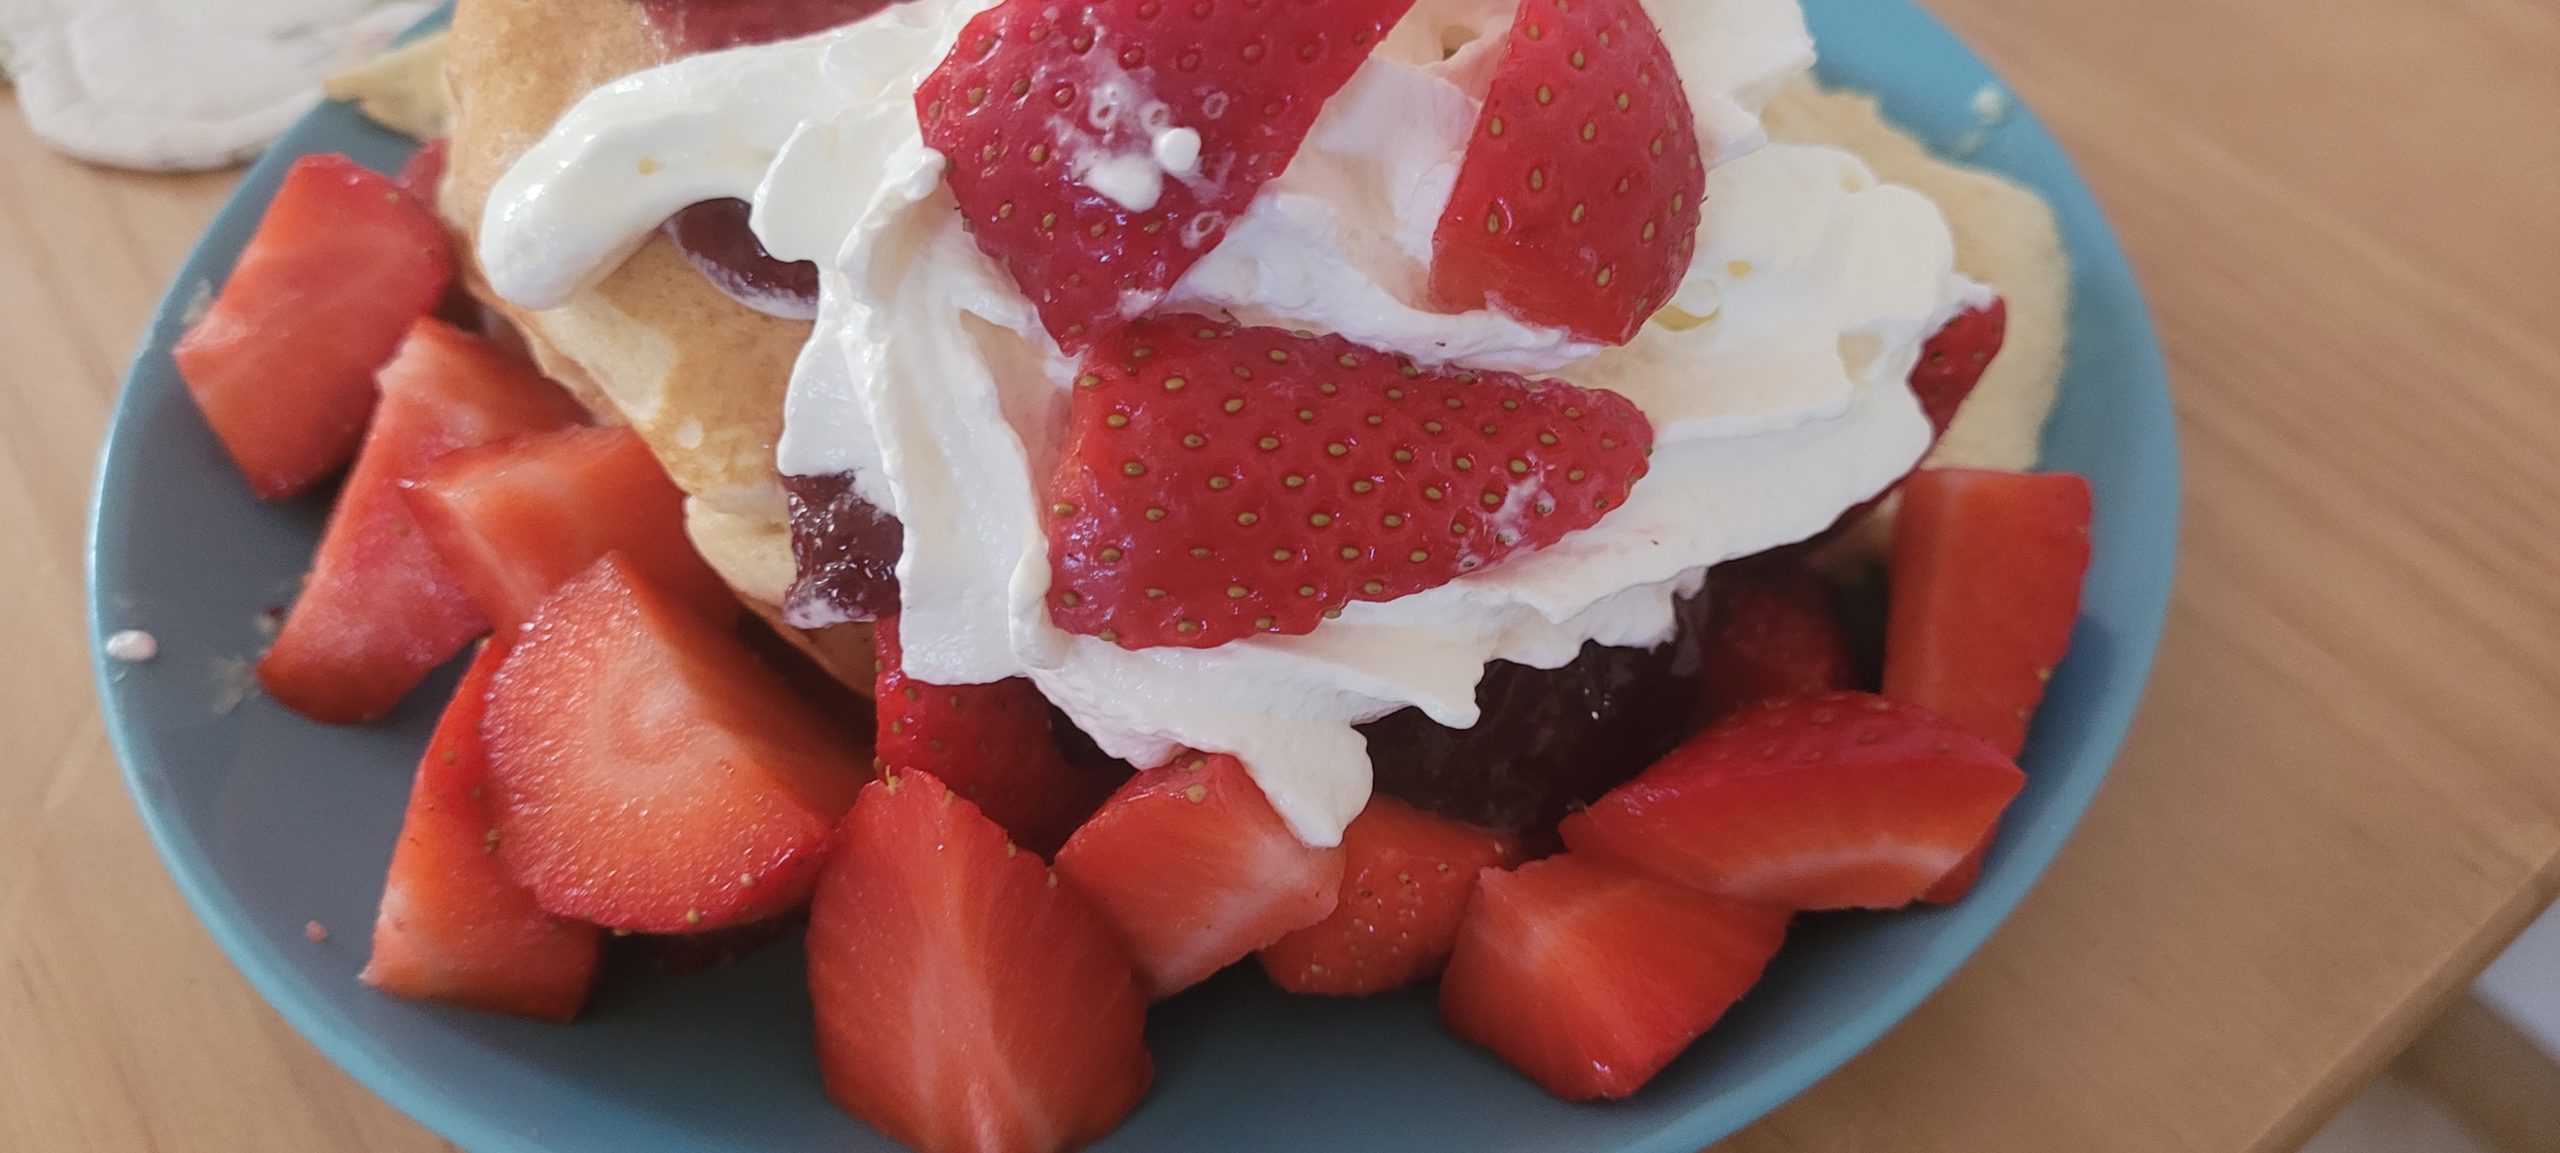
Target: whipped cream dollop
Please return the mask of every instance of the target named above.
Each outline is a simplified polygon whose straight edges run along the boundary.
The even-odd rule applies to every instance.
[[[989,0],[912,0],[855,25],[803,39],[688,58],[608,85],[583,100],[497,184],[478,253],[493,287],[525,307],[554,307],[605,275],[670,213],[700,199],[745,197],[768,250],[821,265],[820,316],[793,378],[778,466],[788,475],[854,473],[857,491],[904,522],[901,634],[911,674],[953,685],[1026,676],[1110,753],[1150,766],[1185,748],[1236,753],[1295,831],[1312,843],[1333,844],[1370,793],[1368,749],[1354,726],[1411,705],[1453,728],[1476,723],[1475,688],[1489,660],[1558,667],[1588,643],[1653,646],[1671,635],[1674,599],[1700,589],[1708,566],[1808,538],[1909,470],[1931,435],[1906,379],[1928,334],[1985,291],[1953,274],[1953,239],[1937,207],[1838,149],[1768,143],[1756,113],[1777,87],[1811,67],[1813,49],[1795,0],[1652,0],[1712,160],[1697,253],[1672,305],[1626,347],[1601,347],[1493,312],[1441,313],[1427,304],[1429,245],[1509,27],[1511,0],[1422,0],[1326,108],[1297,157],[1176,287],[1164,306],[1331,333],[1428,362],[1539,373],[1624,393],[1649,415],[1658,436],[1650,472],[1607,518],[1553,546],[1398,601],[1353,604],[1307,636],[1257,637],[1214,648],[1133,650],[1056,629],[1043,607],[1051,571],[1041,520],[1075,366],[1047,338],[1027,297],[971,240],[910,106],[915,88]],[[1127,205],[1198,157],[1169,124],[1117,174],[1087,167],[1087,183]]]

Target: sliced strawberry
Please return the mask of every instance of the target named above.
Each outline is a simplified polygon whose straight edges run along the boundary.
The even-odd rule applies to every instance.
[[[801,902],[821,865],[835,823],[868,775],[853,745],[805,705],[734,636],[651,583],[620,554],[610,554],[543,603],[494,681],[485,727],[501,856],[546,910],[613,928],[644,932],[707,930],[745,924],[788,911]]]
[[[831,1097],[847,1110],[921,1153],[1057,1153],[1103,1136],[1134,1108],[1151,1082],[1153,1067],[1142,1037],[1146,1007],[1125,952],[1097,913],[969,803],[926,774],[909,772],[866,787],[841,827],[840,848],[817,885],[806,941],[821,1074]]]
[[[1435,300],[1452,311],[1493,306],[1525,321],[1567,329],[1585,339],[1623,345],[1671,298],[1692,263],[1706,185],[1698,132],[1677,68],[1639,0],[1521,0],[1501,64],[1492,81],[1447,208],[1436,229],[1429,287]]]
[[[715,620],[735,619],[739,604],[723,579],[701,558],[684,531],[684,497],[639,437],[626,428],[576,427],[449,453],[402,484],[408,503],[427,539],[501,636],[512,636],[549,593],[609,551],[621,553],[642,574]]]
[[[413,324],[436,306],[453,274],[449,241],[438,220],[390,179],[334,154],[300,158],[284,177],[260,225],[209,310],[177,343],[172,357],[192,396],[258,496],[272,499],[294,494],[340,469],[356,453],[377,397],[374,374],[391,356]]]
[[[405,163],[396,178],[397,185],[418,199],[432,211],[435,207],[448,166],[449,143],[446,138],[438,137],[424,141]]]
[[[418,320],[396,356],[380,373],[383,400],[340,497],[304,585],[275,643],[256,669],[262,685],[278,702],[318,721],[347,723],[379,718],[431,671],[489,628],[486,619],[421,531],[397,484],[450,451],[569,425],[583,415],[574,400],[527,364],[433,317]]]
[[[950,55],[918,89],[916,103],[926,143],[950,158],[949,181],[982,250],[1008,268],[1060,343],[1073,350],[1149,310],[1224,234],[1265,184],[1288,165],[1328,98],[1346,83],[1413,0],[1186,3],[1151,0],[1007,0],[974,18]],[[1196,156],[1186,165],[1172,143],[1176,132],[1196,133]],[[1106,175],[1137,181],[1125,189]],[[1109,183],[1120,200],[1096,190]]]
[[[1396,989],[1435,976],[1446,962],[1480,870],[1512,864],[1520,856],[1517,840],[1424,813],[1389,797],[1375,796],[1342,835],[1345,868],[1340,903],[1326,919],[1287,935],[1259,952],[1259,961],[1277,985],[1296,993],[1362,996]]]
[[[1982,841],[2025,779],[1999,751],[1924,709],[1861,693],[1831,693],[1760,705],[1712,728],[1560,826],[1569,848],[1716,895],[1789,909],[1894,908],[1910,903],[1953,869]]]
[[[1886,695],[1940,712],[2012,757],[2023,748],[2030,718],[2042,698],[2047,680],[2068,649],[2091,552],[2092,491],[2084,477],[2065,473],[2034,474],[1948,469],[1921,471],[1907,482],[1895,534],[1884,684]]]
[[[1574,1101],[1624,1098],[1642,1087],[1753,986],[1783,941],[1789,914],[1691,892],[1572,854],[1525,864],[1514,871],[1484,870],[1439,991],[1442,1021],[1453,1033],[1493,1051],[1558,1097]]]
[[[1188,755],[1171,766],[1140,773],[1113,795],[1057,854],[1057,871],[1100,910],[1130,948],[1144,989],[1161,1000],[1290,933],[1320,921],[1334,910],[1344,870],[1343,850],[1308,847],[1295,836],[1234,757]]]
[[[893,0],[640,0],[640,7],[667,50],[682,55],[797,38],[863,19],[888,6]]]
[[[563,920],[542,911],[495,857],[494,827],[483,794],[488,764],[480,732],[489,687],[505,654],[493,645],[484,649],[466,672],[419,765],[374,928],[371,959],[360,977],[368,985],[394,995],[552,1020],[570,1020],[585,1006],[598,967],[601,935],[594,926]]]
[[[1969,893],[1981,876],[1989,847],[1997,832],[1996,827],[1958,865],[1920,895],[1919,900],[1923,904],[1948,905],[1956,903]]]
[[[1995,298],[1987,305],[1970,308],[1955,317],[1925,343],[1919,360],[1910,374],[1909,383],[1937,435],[1944,436],[1958,412],[2004,345],[2008,310],[2004,299]]]
[[[1770,556],[1718,567],[1709,575],[1710,612],[1703,643],[1704,716],[1711,721],[1762,701],[1855,687],[1857,662],[1830,585],[1792,556]]]
[[[1255,633],[1304,634],[1349,601],[1387,601],[1435,587],[1590,526],[1619,504],[1646,467],[1653,432],[1642,414],[1621,395],[1503,374],[1439,373],[1343,341],[1179,316],[1142,321],[1096,346],[1078,379],[1053,495],[1051,613],[1060,628],[1134,647],[1211,647]]]
[[[926,771],[978,806],[1025,847],[1046,856],[1053,854],[1125,777],[1079,767],[1065,758],[1054,739],[1048,702],[1030,681],[1017,678],[987,685],[943,686],[914,680],[906,674],[894,616],[880,621],[874,632],[878,655],[875,701],[879,719],[876,758],[882,774]]]

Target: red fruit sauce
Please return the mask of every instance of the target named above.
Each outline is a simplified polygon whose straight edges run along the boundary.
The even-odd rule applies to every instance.
[[[789,501],[789,528],[797,575],[783,604],[785,620],[796,627],[813,628],[894,614],[899,604],[895,567],[903,547],[902,525],[856,493],[851,474],[781,478]]]

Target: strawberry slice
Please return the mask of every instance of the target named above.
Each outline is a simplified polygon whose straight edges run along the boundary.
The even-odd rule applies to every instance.
[[[874,699],[879,719],[875,758],[883,775],[912,771],[926,771],[981,808],[1023,846],[1051,856],[1124,778],[1071,764],[1054,741],[1048,702],[1030,681],[1017,678],[986,685],[943,686],[912,679],[906,674],[894,616],[880,621],[874,631],[878,670]]]
[[[1718,567],[1709,576],[1710,613],[1704,632],[1702,653],[1705,718],[1711,721],[1758,702],[1855,687],[1857,661],[1830,585],[1792,556],[1770,556]]]
[[[1886,695],[1940,712],[2010,756],[2018,754],[2050,675],[2067,651],[2091,554],[2092,491],[2085,478],[2075,475],[1946,469],[1922,471],[1907,482],[1893,546],[1884,685]]]
[[[1559,830],[1570,849],[1724,897],[1790,909],[1895,908],[1910,903],[1955,868],[1986,836],[2025,778],[1999,751],[1927,710],[1866,694],[1843,692],[1796,698],[1755,707],[1703,733],[1636,778],[1563,822]]]
[[[334,154],[300,158],[286,175],[220,295],[172,351],[178,371],[213,430],[259,496],[270,499],[292,495],[342,468],[357,451],[377,396],[374,377],[415,322],[435,308],[452,276],[451,245],[435,216],[390,179]]]
[[[1152,1080],[1153,1065],[1142,1038],[1146,1006],[1125,953],[1102,918],[1074,892],[1060,886],[1036,856],[1017,852],[1001,828],[928,774],[908,772],[865,787],[841,826],[840,849],[825,870],[813,898],[806,944],[820,1068],[829,1096],[852,1113],[921,1153],[1057,1153],[1109,1133],[1136,1105]]]
[[[551,1020],[572,1020],[585,1005],[599,965],[601,935],[594,926],[558,919],[542,911],[495,857],[494,827],[483,795],[488,763],[480,732],[489,687],[505,655],[503,648],[485,647],[464,675],[420,762],[374,926],[371,958],[360,978],[366,985],[399,996]]]
[[[1233,756],[1187,755],[1171,766],[1140,773],[1114,794],[1057,854],[1056,871],[1099,909],[1129,947],[1143,987],[1157,1000],[1174,994],[1291,932],[1321,921],[1335,909],[1344,870],[1343,849],[1309,847],[1295,836]]]
[[[1622,1099],[1642,1087],[1753,986],[1784,940],[1788,913],[1718,899],[1645,878],[1571,854],[1525,864],[1515,871],[1485,870],[1463,924],[1439,994],[1442,1021],[1454,1034],[1488,1048],[1561,1099]]]
[[[641,439],[627,428],[577,427],[449,453],[403,483],[401,490],[427,539],[503,638],[514,635],[547,594],[609,552],[620,552],[639,572],[715,620],[734,620],[739,604],[723,579],[697,554],[684,529],[684,498]]]
[[[1434,301],[1454,311],[1492,306],[1525,321],[1567,329],[1585,339],[1623,345],[1670,299],[1692,264],[1705,189],[1705,169],[1692,112],[1672,57],[1639,0],[1521,0],[1502,61],[1491,83],[1450,199],[1435,232],[1430,288]]]
[[[485,726],[501,858],[546,910],[615,929],[677,933],[741,925],[789,911],[806,895],[828,848],[833,827],[868,775],[853,745],[795,696],[780,675],[756,660],[742,642],[651,582],[621,554],[609,554],[542,603],[494,681]]]
[[[380,372],[382,403],[321,541],[313,567],[274,644],[256,668],[262,685],[275,700],[317,721],[347,723],[376,719],[489,625],[454,573],[422,533],[397,484],[450,451],[569,425],[583,416],[574,400],[524,362],[438,319],[418,319],[394,360]]]
[[[970,21],[949,58],[917,89],[916,104],[926,143],[950,159],[948,180],[981,248],[1010,271],[1061,345],[1073,350],[1150,310],[1248,207],[1262,186],[1287,167],[1328,98],[1346,83],[1413,0],[1325,0],[1319,3],[1164,3],[1159,0],[1007,0]]]
[[[1952,319],[1924,344],[1920,359],[1907,379],[1937,435],[1942,437],[2005,343],[2007,312],[2005,299],[1995,298],[1987,305],[1969,308]]]
[[[1645,470],[1653,432],[1640,411],[1618,394],[1496,373],[1441,373],[1343,341],[1182,316],[1144,320],[1097,345],[1078,378],[1053,494],[1051,614],[1060,628],[1136,647],[1211,647],[1255,633],[1304,634],[1349,601],[1387,601],[1435,587],[1588,527],[1618,505]]]
[[[1342,835],[1345,870],[1340,903],[1325,919],[1286,936],[1259,952],[1259,960],[1274,982],[1293,993],[1362,996],[1396,989],[1435,976],[1447,961],[1480,870],[1511,865],[1520,857],[1517,840],[1422,812],[1391,798],[1376,795]]]
[[[398,186],[415,197],[432,212],[438,200],[442,183],[448,169],[449,141],[442,136],[424,141],[403,165],[395,180]]]

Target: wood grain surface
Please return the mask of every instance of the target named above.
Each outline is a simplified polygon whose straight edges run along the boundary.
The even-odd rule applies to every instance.
[[[2560,885],[2560,3],[2553,0],[1935,0],[2067,143],[2119,226],[2161,321],[2187,453],[2186,541],[2169,633],[2148,702],[2111,783],[2047,880],[1966,972],[1873,1051],[1729,1145],[1747,1153],[2289,1149],[2410,1037]],[[93,171],[41,151],[6,105],[0,112],[0,576],[13,601],[0,677],[0,1151],[413,1152],[445,1147],[333,1069],[262,1004],[194,922],[147,846],[106,747],[87,677],[80,586],[91,470],[116,382],[157,293],[230,184],[229,177],[156,178]]]

